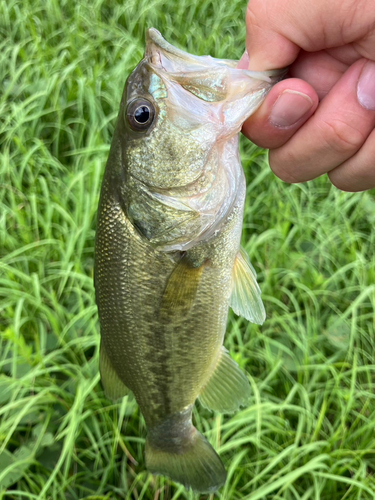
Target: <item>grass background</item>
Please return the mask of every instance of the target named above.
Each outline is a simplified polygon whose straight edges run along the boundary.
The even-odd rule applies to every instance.
[[[194,499],[194,495],[160,477],[154,478],[145,471],[143,453],[145,426],[134,401],[113,404],[104,398],[98,375],[98,321],[92,281],[95,221],[100,185],[122,91],[128,73],[142,57],[146,27],[157,27],[169,41],[193,53],[239,59],[245,45],[244,1],[182,0],[95,0],[88,2],[65,0],[1,0],[0,5],[0,387],[0,499],[137,499]],[[218,450],[228,469],[228,480],[217,499],[278,500],[362,500],[375,498],[375,393],[374,332],[375,282],[374,246],[375,193],[351,194],[339,192],[324,177],[302,185],[287,185],[276,179],[268,167],[265,153],[244,140],[240,145],[248,186],[243,242],[258,273],[268,318],[260,328],[230,314],[225,344],[239,364],[248,372],[253,391],[249,407],[231,416],[214,415],[200,407],[194,413],[196,424]]]

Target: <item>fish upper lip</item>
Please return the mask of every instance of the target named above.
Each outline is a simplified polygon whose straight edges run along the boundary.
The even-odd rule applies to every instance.
[[[164,67],[161,59],[163,54],[168,60],[168,55],[181,60],[188,66],[186,67],[192,66],[196,68],[190,71],[196,71],[198,67],[203,70],[209,67],[220,66],[234,69],[239,61],[214,58],[210,56],[199,56],[191,54],[172,45],[164,39],[160,32],[154,28],[149,28],[146,32],[146,42],[145,59],[154,67],[169,72],[168,69]],[[159,54],[159,61],[155,64],[154,58],[155,54]]]
[[[169,70],[163,65],[162,58],[163,54],[168,60],[168,55],[180,59],[189,66],[196,66],[191,71],[197,71],[198,67],[203,71],[208,68],[213,68],[219,66],[228,68],[231,71],[241,72],[251,77],[270,83],[275,79],[279,80],[283,78],[287,72],[287,68],[260,72],[256,72],[237,68],[238,60],[220,59],[209,56],[197,56],[175,47],[165,40],[159,31],[154,28],[149,28],[146,33],[146,43],[145,58],[152,67],[170,73],[175,72]],[[153,57],[157,52],[159,60],[157,64],[153,61]],[[177,71],[176,73],[190,72],[189,71]]]

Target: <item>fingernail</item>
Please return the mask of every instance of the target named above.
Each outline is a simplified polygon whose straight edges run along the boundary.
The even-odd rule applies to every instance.
[[[371,110],[375,110],[375,62],[369,60],[364,66],[360,75],[357,86],[357,95],[359,103],[365,108]]]
[[[273,126],[282,128],[290,127],[299,121],[313,106],[313,102],[309,96],[300,92],[291,90],[285,90],[278,98],[271,111],[269,119]]]
[[[245,51],[241,58],[238,62],[237,67],[237,69],[248,69],[249,61],[249,57],[247,52],[245,49]]]

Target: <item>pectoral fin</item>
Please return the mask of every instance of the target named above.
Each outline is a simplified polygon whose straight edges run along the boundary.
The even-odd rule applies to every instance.
[[[237,315],[242,316],[252,323],[263,324],[266,317],[266,315],[263,303],[261,299],[261,292],[256,279],[256,273],[249,260],[247,253],[241,248],[237,255],[233,271],[233,287],[230,304],[233,310]]]
[[[161,301],[160,310],[160,317],[163,321],[177,318],[184,319],[186,315],[190,310],[195,300],[198,288],[205,265],[204,263],[198,267],[194,267],[185,255],[178,263],[169,278]]]
[[[99,365],[101,377],[101,381],[104,389],[104,392],[107,398],[115,401],[116,400],[123,397],[128,395],[131,391],[125,386],[118,376],[111,363],[105,351],[103,343],[101,341],[100,352]]]
[[[222,347],[216,367],[209,380],[201,392],[199,399],[202,405],[212,410],[224,413],[236,411],[240,406],[245,406],[250,396],[251,391],[249,383],[246,376],[240,369],[237,364],[230,356],[224,347]]]

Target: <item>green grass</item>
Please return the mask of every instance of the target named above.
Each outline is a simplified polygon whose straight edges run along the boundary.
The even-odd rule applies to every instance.
[[[239,59],[244,46],[244,1],[182,0],[178,1],[142,0],[75,2],[71,0],[0,1],[0,383],[0,499],[136,499],[194,499],[193,494],[163,478],[145,472],[143,453],[145,430],[143,420],[133,400],[114,405],[103,396],[98,373],[99,329],[92,278],[96,210],[101,180],[125,79],[142,55],[145,27],[156,26],[171,42],[194,53]],[[273,176],[264,153],[244,140],[241,146],[248,187],[243,243],[258,273],[268,318],[261,328],[231,314],[225,344],[239,364],[248,372],[253,392],[249,407],[231,416],[214,415],[200,407],[195,412],[196,425],[217,448],[228,469],[228,482],[216,497],[225,500],[363,500],[375,498],[375,330],[374,319],[375,295],[375,193],[351,194],[339,192],[324,178],[301,185],[286,185]]]

